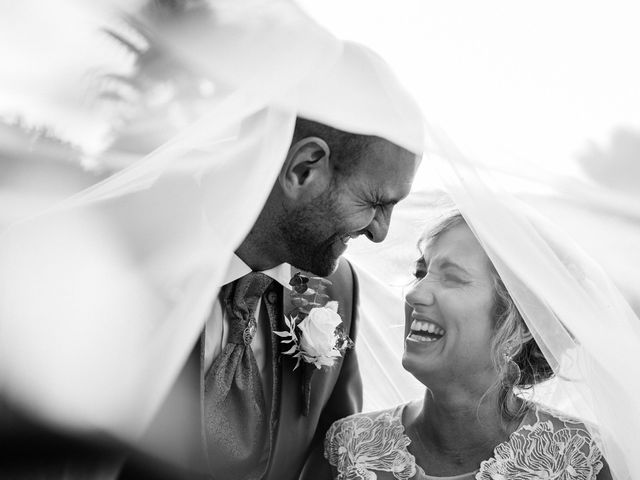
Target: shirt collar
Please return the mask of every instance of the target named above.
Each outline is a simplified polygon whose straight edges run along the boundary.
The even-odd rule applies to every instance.
[[[234,253],[231,258],[230,262],[222,282],[223,285],[234,281],[251,272],[252,270],[249,266]],[[292,266],[286,262],[269,269],[261,272],[280,283],[284,287],[291,290],[289,283],[292,276]]]

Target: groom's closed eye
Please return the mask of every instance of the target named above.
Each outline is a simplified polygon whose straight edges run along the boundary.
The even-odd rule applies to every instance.
[[[393,209],[399,200],[388,196],[384,192],[380,191],[371,191],[369,199],[370,204],[376,208],[388,210],[389,209]]]

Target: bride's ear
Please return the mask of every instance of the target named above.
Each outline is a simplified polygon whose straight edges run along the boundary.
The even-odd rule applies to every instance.
[[[331,153],[329,147],[325,141],[318,137],[307,137],[300,140],[290,147],[284,164],[279,175],[278,180],[283,191],[286,196],[293,199],[301,199],[308,196],[312,198],[325,191],[330,185],[332,173],[332,169],[329,159]]]

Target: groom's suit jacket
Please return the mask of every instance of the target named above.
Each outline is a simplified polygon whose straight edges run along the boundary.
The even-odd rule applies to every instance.
[[[315,467],[322,455],[324,435],[333,421],[362,410],[362,384],[355,350],[351,349],[330,368],[317,369],[311,364],[302,364],[294,371],[296,359],[283,354],[290,346],[280,344],[279,337],[274,337],[278,345],[278,351],[273,351],[271,361],[275,365],[273,383],[275,414],[271,419],[271,448],[265,480],[297,480],[304,468],[304,479],[313,479],[318,471]],[[201,471],[206,470],[203,413],[205,399],[203,383],[204,375],[201,346],[197,346],[178,380],[176,389],[172,392],[157,417],[151,429],[161,433],[150,437],[158,437],[170,433],[179,439],[172,450],[181,449],[175,456],[186,470],[174,470],[168,465],[154,465],[153,461],[128,463],[120,478],[199,478],[189,472],[190,466]],[[325,291],[330,299],[338,302],[338,311],[350,338],[356,341],[358,290],[357,278],[350,264],[341,258],[337,270],[328,279],[333,283]],[[289,291],[278,285],[280,310],[284,315],[292,311]],[[188,405],[176,400],[185,389],[201,393]],[[310,375],[308,410],[305,415],[303,386],[306,377]],[[283,318],[278,318],[279,330],[287,330]],[[214,475],[214,480],[228,480]]]
[[[334,421],[361,410],[362,406],[362,385],[355,350],[350,348],[335,366],[328,369],[317,370],[314,366],[307,364],[293,372],[295,360],[279,352],[281,380],[280,384],[279,415],[275,420],[274,441],[269,467],[265,479],[297,479],[306,461],[314,455],[322,455],[324,437],[327,430]],[[351,338],[356,341],[358,290],[357,278],[347,260],[341,259],[338,270],[328,278],[332,283],[326,292],[332,300],[338,301],[340,315]],[[308,415],[303,415],[303,400],[302,387],[305,370],[313,372],[311,377]],[[286,314],[289,309],[285,293],[284,310]]]

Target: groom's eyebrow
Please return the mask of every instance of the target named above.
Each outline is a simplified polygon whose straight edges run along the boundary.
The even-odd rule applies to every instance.
[[[395,206],[398,202],[402,200],[401,198],[389,197],[385,192],[381,191],[372,193],[372,202],[384,206]]]

